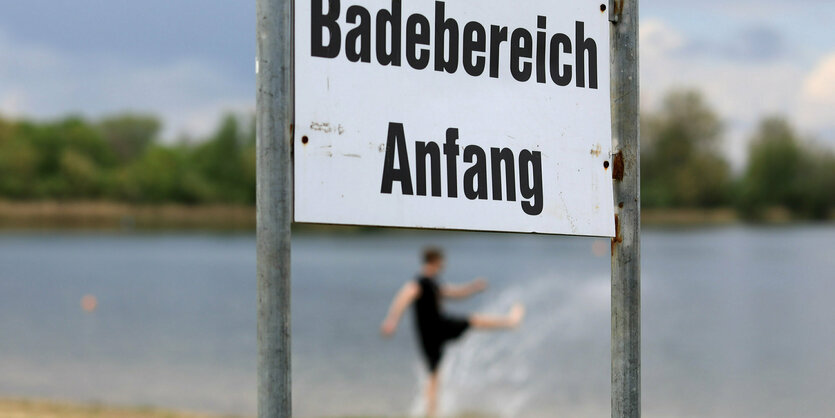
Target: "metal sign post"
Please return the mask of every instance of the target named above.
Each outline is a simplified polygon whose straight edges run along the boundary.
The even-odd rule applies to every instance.
[[[257,32],[256,82],[257,92],[256,128],[257,133],[257,324],[258,416],[262,418],[291,417],[291,371],[290,260],[293,183],[292,172],[293,97],[293,64],[292,0],[256,0]]]
[[[639,101],[638,43],[638,0],[611,0],[609,5],[611,26],[610,35],[612,118],[613,180],[614,198],[616,203],[615,224],[615,236],[612,240],[611,283],[611,417],[616,418],[636,418],[641,416],[640,295],[640,183]]]

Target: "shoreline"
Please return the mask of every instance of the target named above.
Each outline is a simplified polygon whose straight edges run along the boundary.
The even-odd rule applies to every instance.
[[[222,204],[193,206],[181,204],[131,204],[101,201],[36,201],[24,202],[0,201],[0,230],[48,230],[52,229],[65,230],[144,230],[167,229],[255,230],[255,206]]]
[[[102,201],[31,201],[21,202],[0,200],[0,231],[61,230],[147,231],[162,230],[254,231],[256,226],[255,207],[247,205],[215,204],[211,205],[159,204],[132,204]],[[700,209],[696,208],[676,209],[642,209],[642,226],[675,227],[725,226],[741,224],[757,224],[768,225],[813,222],[794,218],[786,210],[774,208],[767,211],[762,221],[753,223],[742,220],[733,208]],[[381,228],[371,227],[328,225],[306,225],[296,224],[293,229],[298,232],[359,233],[381,231]],[[828,220],[819,222],[832,223],[835,219],[835,212]]]
[[[232,415],[219,415],[146,406],[122,406],[98,403],[86,403],[60,400],[28,398],[0,398],[0,418],[23,417],[74,418],[91,417],[148,418],[234,418],[239,417]]]
[[[222,415],[164,408],[152,406],[123,406],[91,402],[81,402],[49,399],[43,398],[0,398],[0,418],[36,417],[41,418],[242,418],[246,415]],[[459,418],[486,418],[493,417],[493,415],[471,412],[463,412],[454,417]],[[345,418],[375,418],[370,415],[350,415]]]

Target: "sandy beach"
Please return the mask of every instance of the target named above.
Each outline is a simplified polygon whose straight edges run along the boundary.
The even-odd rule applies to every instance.
[[[94,418],[98,417],[117,418],[239,418],[239,416],[231,415],[215,415],[150,407],[122,407],[97,404],[85,404],[37,399],[0,399],[0,418]],[[486,415],[466,413],[455,416],[459,418],[490,418]],[[344,418],[373,418],[365,416],[352,416]]]
[[[0,418],[78,418],[101,417],[124,418],[218,418],[222,416],[163,409],[152,407],[124,407],[108,406],[100,404],[82,404],[58,401],[25,399],[0,399]]]

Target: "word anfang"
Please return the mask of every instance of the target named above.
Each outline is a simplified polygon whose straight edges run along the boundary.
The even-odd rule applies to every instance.
[[[468,145],[462,148],[464,168],[462,181],[464,197],[470,200],[487,200],[490,195],[494,201],[517,201],[516,185],[522,198],[521,207],[525,213],[532,216],[539,215],[543,209],[542,165],[540,151],[520,150],[517,160],[511,148],[489,148],[489,158],[486,150],[477,145]],[[414,142],[415,179],[413,183],[404,127],[402,123],[389,122],[382,177],[381,194],[392,194],[395,182],[399,183],[401,195],[427,196],[431,188],[431,196],[442,197],[441,156],[443,152],[446,168],[446,198],[459,198],[458,158],[462,153],[458,143],[459,135],[457,127],[446,130],[446,142],[441,146],[434,142]],[[492,183],[488,188],[488,166]],[[516,173],[518,168],[518,183]]]

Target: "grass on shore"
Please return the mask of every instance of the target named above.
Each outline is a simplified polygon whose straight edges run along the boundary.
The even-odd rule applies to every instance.
[[[0,201],[0,229],[169,229],[208,229],[255,230],[255,208],[247,205],[208,205],[192,206],[179,204],[135,205],[112,202],[72,202],[42,201],[22,202]]]
[[[21,202],[0,200],[0,230],[59,230],[63,229],[100,230],[119,230],[192,229],[252,231],[256,228],[255,207],[246,205],[192,205],[174,204],[140,205],[101,201],[62,202],[58,201],[33,201]],[[699,209],[646,209],[642,209],[642,224],[649,226],[687,226],[728,225],[742,222],[736,211],[731,208]],[[294,229],[303,232],[353,233],[378,230],[379,228],[365,227],[313,225],[294,225]],[[765,212],[762,222],[768,224],[782,224],[796,221],[786,209],[772,208]],[[835,221],[835,211],[829,219]]]

